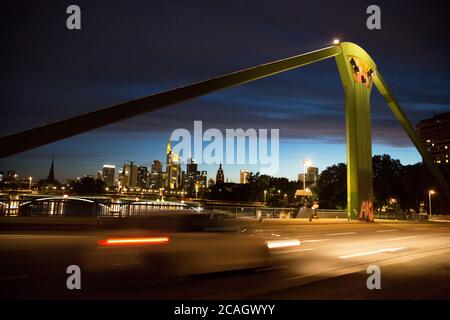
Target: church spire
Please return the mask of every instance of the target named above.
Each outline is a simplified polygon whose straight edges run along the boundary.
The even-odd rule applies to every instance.
[[[47,181],[55,181],[54,166],[54,159],[52,158],[51,166],[49,172],[48,176]]]
[[[222,168],[222,164],[220,162],[219,168],[217,172],[216,179],[216,184],[223,184],[225,182],[224,173]]]

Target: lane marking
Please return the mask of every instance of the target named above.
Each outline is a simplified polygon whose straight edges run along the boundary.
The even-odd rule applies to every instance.
[[[332,239],[312,239],[310,240],[301,240],[301,243],[313,243],[317,242],[328,241]]]
[[[383,240],[386,241],[395,241],[409,239],[418,238],[415,236],[406,236],[407,237],[390,238],[392,239]]]
[[[278,254],[289,253],[293,253],[307,251],[311,251],[315,249],[313,248],[307,248],[303,249],[291,250],[285,251],[273,252],[273,254]]]
[[[400,230],[393,229],[389,229],[387,230],[377,230],[376,232],[382,233],[387,232],[395,232]]]
[[[327,236],[334,236],[347,235],[356,234],[356,232],[346,232],[342,233],[336,233],[324,234]]]
[[[371,251],[353,254],[337,257],[341,259],[346,259],[355,257],[371,255],[380,253],[389,252],[393,252],[401,250],[405,248],[406,247],[401,247],[397,248],[390,248],[382,249]]]

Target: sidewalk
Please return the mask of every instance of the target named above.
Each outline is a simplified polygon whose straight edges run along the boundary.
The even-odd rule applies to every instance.
[[[279,225],[310,225],[317,224],[315,225],[324,224],[366,224],[370,222],[355,220],[350,220],[339,218],[325,218],[313,219],[310,222],[308,218],[282,219],[278,218],[267,218],[263,220],[262,224]],[[387,219],[375,219],[374,223],[381,223],[385,224],[387,223],[392,224],[415,223],[427,223],[427,221],[401,220]],[[244,221],[245,220],[251,221],[255,224],[261,223],[253,218],[239,218],[238,220]],[[436,220],[435,222],[442,222]],[[448,221],[441,221],[444,222],[450,222]]]

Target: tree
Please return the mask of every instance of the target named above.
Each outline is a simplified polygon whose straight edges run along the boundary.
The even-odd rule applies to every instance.
[[[82,178],[75,181],[71,183],[71,188],[72,188],[74,192],[82,194],[90,194],[101,193],[105,192],[106,185],[104,181],[100,179],[95,179],[92,177],[82,177]]]
[[[404,168],[399,160],[393,159],[388,155],[384,154],[385,155],[377,155],[372,158],[373,176],[374,200],[374,204],[376,208],[379,208],[390,203],[392,199],[399,200],[402,194],[402,179]]]
[[[317,186],[317,192],[319,200],[319,204],[321,208],[336,209],[345,209],[347,205],[347,166],[343,163],[339,163],[339,164],[328,167],[322,172],[319,178]]]

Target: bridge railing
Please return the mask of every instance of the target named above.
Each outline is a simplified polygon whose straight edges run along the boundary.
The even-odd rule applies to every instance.
[[[377,219],[396,220],[417,221],[426,221],[428,220],[428,216],[427,214],[419,213],[408,213],[400,212],[388,211],[384,212],[380,211],[374,213],[374,218]]]
[[[51,216],[56,217],[69,216],[94,217],[98,218],[109,217],[125,218],[130,217],[144,217],[151,216],[158,212],[176,213],[189,208],[186,204],[165,202],[159,204],[154,202],[145,203],[137,203],[131,200],[93,199],[85,199],[72,197],[68,198],[47,198],[25,197],[18,199],[7,197],[0,197],[0,216]],[[203,212],[208,213],[215,217],[228,218],[246,218],[251,219],[282,218],[329,218],[346,219],[347,215],[347,210],[336,210],[286,207],[276,208],[258,206],[230,205],[223,206],[218,205],[206,208]],[[450,221],[450,215],[432,215],[431,219],[427,214],[408,213],[391,211],[382,212],[377,210],[374,214],[375,219],[381,219],[415,221],[427,221],[428,219],[436,221]]]

